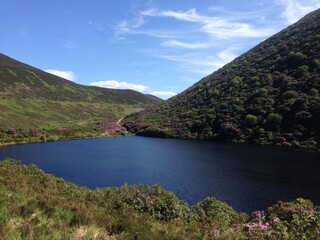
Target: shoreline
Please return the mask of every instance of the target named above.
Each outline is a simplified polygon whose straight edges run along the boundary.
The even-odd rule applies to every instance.
[[[123,134],[113,135],[108,135],[104,133],[96,136],[92,136],[75,138],[61,138],[54,140],[47,140],[43,141],[43,140],[36,141],[32,141],[28,142],[29,141],[17,142],[12,142],[4,143],[0,142],[0,147],[3,147],[17,145],[29,144],[44,143],[56,142],[63,141],[82,140],[87,139],[91,139],[108,138],[112,138],[126,136],[133,136],[132,134],[128,134],[127,132]]]
[[[276,149],[290,150],[294,151],[303,152],[309,153],[320,154],[320,149],[297,148],[291,147],[280,146],[269,144],[265,144],[243,143],[235,143],[219,141],[214,141],[206,139],[192,139],[188,138],[172,137],[165,137],[149,136],[145,135],[133,134],[128,131],[127,131],[116,134],[113,133],[113,135],[107,132],[103,133],[99,135],[93,136],[69,138],[60,138],[53,140],[42,140],[34,141],[12,142],[4,143],[0,142],[0,147],[3,147],[15,145],[29,144],[40,143],[46,143],[50,142],[67,141],[77,140],[88,139],[111,138],[117,137],[134,136],[154,138],[173,139],[189,140],[194,141],[194,140],[199,141],[203,141],[215,143],[221,143],[230,144],[251,146],[255,146],[268,147]]]

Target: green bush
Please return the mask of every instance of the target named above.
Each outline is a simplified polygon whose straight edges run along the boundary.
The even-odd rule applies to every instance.
[[[277,129],[281,123],[283,118],[280,114],[276,113],[272,113],[268,115],[266,122],[267,126],[268,126],[273,129]]]
[[[282,94],[282,98],[284,99],[288,99],[297,98],[299,95],[300,94],[295,91],[289,90],[291,91],[286,91],[286,92]]]
[[[311,88],[309,92],[309,95],[312,96],[318,96],[319,94],[319,90],[315,88]]]
[[[245,125],[251,127],[255,126],[257,123],[257,117],[255,115],[249,114],[245,116]]]
[[[268,90],[264,88],[262,88],[258,90],[254,93],[254,97],[266,97],[268,94]]]
[[[205,199],[193,206],[193,210],[198,216],[200,221],[202,221],[210,225],[220,229],[225,229],[229,227],[233,224],[238,223],[240,219],[245,220],[245,215],[237,213],[231,206],[216,199],[211,197],[210,197],[205,198]]]

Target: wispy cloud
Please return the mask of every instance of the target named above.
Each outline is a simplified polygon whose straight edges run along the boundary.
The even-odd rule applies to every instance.
[[[253,17],[241,12],[236,14],[209,6],[206,14],[200,13],[194,8],[184,11],[163,10],[156,8],[150,6],[147,10],[136,12],[133,20],[125,20],[117,24],[115,35],[118,40],[122,40],[127,38],[131,35],[135,35],[139,34],[160,39],[159,44],[152,48],[139,50],[155,57],[179,63],[179,67],[185,71],[197,73],[202,75],[211,73],[236,57],[239,49],[235,49],[233,46],[238,45],[240,41],[245,41],[242,47],[242,49],[249,45],[252,39],[262,39],[275,33],[278,29],[270,27],[266,24],[253,25],[253,20],[259,20],[264,17],[264,11],[255,11]],[[162,19],[166,19],[173,22],[164,29],[162,24],[151,24]],[[184,51],[187,48],[189,52]],[[219,10],[219,14],[215,13]]]
[[[223,63],[224,64],[225,64],[231,61],[238,56],[233,52],[237,49],[232,47],[230,48],[228,48],[223,50],[218,53],[219,60],[220,59]]]
[[[269,36],[276,31],[273,30],[275,29],[267,28],[256,28],[247,23],[231,22],[227,21],[223,19],[215,19],[217,20],[207,22],[202,25],[201,31],[218,38],[230,38],[251,37],[264,37]]]
[[[147,51],[145,52],[156,57],[180,63],[182,68],[189,72],[199,73],[203,75],[209,74],[231,61],[237,56],[234,52],[237,48],[231,47],[233,48],[228,48],[224,49],[217,53],[211,56],[205,55],[201,52],[202,53],[194,53],[176,54],[178,55],[162,53],[158,51]]]
[[[282,15],[283,17],[287,19],[288,23],[292,24],[308,13],[319,8],[320,8],[320,1],[318,0],[277,0],[277,3],[286,7]]]
[[[202,56],[198,57],[195,56],[191,54],[181,55],[174,55],[158,54],[157,57],[173,61],[177,62],[186,63],[193,65],[204,66],[214,66],[218,67],[222,65],[224,63],[214,63],[213,59],[212,57],[208,57],[202,58]]]
[[[135,22],[131,22],[131,23],[125,20],[119,23],[115,26],[115,38],[118,40],[125,40],[127,35],[143,35],[151,37],[167,39],[172,39],[181,36],[181,32],[171,31],[164,29],[141,29],[138,27],[142,26]]]
[[[144,85],[131,83],[125,82],[121,82],[113,80],[108,80],[106,81],[99,81],[90,83],[91,86],[95,86],[99,87],[117,89],[129,89],[141,92],[143,92],[149,89],[149,87]]]
[[[200,30],[205,33],[219,38],[246,37],[261,37],[268,36],[273,33],[274,33],[274,29],[266,27],[267,28],[257,28],[247,23],[233,20],[227,16],[221,17],[215,17],[203,15],[199,14],[194,8],[184,12],[182,11],[160,11],[156,9],[148,9],[150,10],[140,12],[143,16],[162,17],[170,17],[180,21],[184,21],[188,22],[197,23],[201,25]],[[238,21],[240,18],[238,15]]]
[[[174,96],[178,93],[171,91],[151,91],[153,92],[149,92],[149,94],[154,95],[158,97],[166,99],[170,97]]]
[[[105,29],[104,25],[102,23],[95,21],[88,21],[89,26],[93,27],[91,28],[97,31],[103,32]]]
[[[128,34],[132,33],[132,31],[127,21],[125,20],[123,21],[122,21],[115,26],[115,38],[119,40],[125,39],[125,35]]]
[[[59,39],[60,45],[64,47],[65,48],[69,49],[73,49],[76,48],[76,44],[72,41],[71,40]]]
[[[257,44],[286,26],[290,23],[294,22],[310,11],[320,7],[320,0],[274,0],[272,1],[258,1],[260,5],[258,9],[251,8],[244,11],[240,10],[233,10],[236,8],[227,9],[216,6],[208,6],[206,11],[193,8],[185,10],[169,10],[152,7],[150,3],[147,9],[135,12],[133,20],[126,20],[119,23],[116,27],[116,37],[121,40],[138,34],[149,37],[158,38],[158,41],[152,41],[153,46],[149,45],[147,49],[140,45],[138,51],[155,57],[178,63],[175,66],[182,70],[181,75],[185,75],[185,72],[191,72],[203,75],[209,74],[231,61],[240,54]],[[162,22],[168,22],[166,27]]]
[[[197,14],[195,9],[191,9],[187,11],[183,12],[184,11],[160,11],[157,9],[147,9],[149,10],[141,11],[140,13],[145,16],[149,16],[166,17],[172,17],[178,20],[181,20],[191,22],[203,22],[207,20],[209,20],[210,19],[204,16],[201,16]]]
[[[178,47],[190,49],[200,49],[209,48],[210,46],[210,44],[206,43],[190,43],[178,41],[173,40],[171,41],[166,41],[162,42],[161,46],[172,47]]]
[[[141,15],[137,15],[132,21],[124,20],[119,23],[115,26],[115,36],[117,40],[125,39],[125,35],[128,34],[144,34],[142,30],[142,32],[138,30],[136,30],[145,24],[145,22],[144,17]]]
[[[75,74],[71,71],[64,71],[52,69],[46,69],[48,70],[44,70],[44,71],[49,73],[60,77],[71,81],[75,81]]]

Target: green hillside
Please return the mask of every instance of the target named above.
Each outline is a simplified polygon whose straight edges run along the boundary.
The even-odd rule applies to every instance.
[[[171,192],[166,191],[157,185],[153,186],[140,185],[134,186],[127,185],[117,188],[104,188],[93,190],[83,187],[79,187],[54,176],[46,174],[34,166],[24,166],[12,160],[0,161],[0,240],[22,239],[33,240],[43,240],[104,239],[108,240],[115,239],[174,239],[178,240],[217,239],[224,240],[267,239],[271,240],[286,239],[320,239],[320,209],[307,200],[299,199],[289,203],[280,202],[264,211],[255,211],[250,217],[244,213],[238,213],[225,203],[209,197],[191,207],[179,199]]]
[[[77,84],[17,61],[0,53],[0,138],[3,144],[10,142],[37,141],[39,137],[51,139],[96,136],[108,132],[107,130],[118,128],[117,121],[121,118],[128,114],[139,111],[148,106],[152,105],[161,101],[159,98],[130,90],[119,90],[85,86]],[[39,132],[34,135],[34,131]]]
[[[320,10],[316,10],[303,18],[299,21],[261,43],[222,68],[204,78],[182,93],[155,107],[127,117],[124,121],[127,128],[139,135],[169,137],[204,139],[241,143],[270,144],[280,146],[311,149],[319,151],[320,147],[320,41]]]
[[[0,95],[2,98],[27,99],[50,101],[81,102],[90,102],[94,103],[99,102],[103,102],[119,104],[147,104],[161,101],[160,99],[153,96],[144,94],[131,90],[124,90],[110,89],[80,85],[70,81],[48,73],[41,70],[17,61],[0,53]]]

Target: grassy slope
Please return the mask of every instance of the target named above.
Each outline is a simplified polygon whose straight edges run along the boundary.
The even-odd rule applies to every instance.
[[[106,120],[118,119],[128,114],[142,110],[147,105],[143,104],[126,104],[106,103],[102,102],[98,103],[88,102],[60,101],[25,100],[13,99],[2,99],[0,102],[0,112],[2,113],[0,116],[0,127],[5,128],[31,128],[35,126],[48,129],[52,128],[56,128],[60,126],[68,127],[75,126],[80,126],[85,123],[89,124],[97,121]]]
[[[34,99],[48,101],[59,101],[100,102],[104,102],[120,104],[130,104],[159,102],[161,100],[153,96],[144,94],[131,90],[124,90],[108,89],[95,87],[83,86],[48,73],[41,70],[15,60],[0,53],[0,91],[1,97],[5,97],[17,99]]]
[[[290,147],[320,150],[320,50],[320,9],[309,14],[301,20],[261,43],[222,68],[198,82],[182,93],[155,107],[131,116],[124,120],[125,126],[140,135],[207,139],[219,141],[256,143],[257,144],[271,144]]]
[[[34,127],[41,128],[45,138],[50,137],[55,129],[60,128],[65,128],[77,131],[87,132],[87,134],[82,134],[83,137],[104,134],[105,131],[99,132],[95,127],[98,122],[114,122],[128,114],[142,110],[146,107],[162,101],[154,96],[143,94],[130,90],[123,90],[107,89],[95,87],[83,86],[45,72],[33,67],[17,61],[4,55],[0,54],[0,128],[2,144],[14,142],[19,142],[28,141],[27,137],[34,137],[27,134],[28,130]],[[17,130],[17,134],[10,134],[8,130],[13,129]],[[72,138],[72,134],[68,134],[68,138]],[[78,137],[75,132],[74,137]],[[62,133],[60,132],[61,137],[63,138]],[[32,140],[36,141],[36,137]]]
[[[11,160],[0,161],[0,240],[25,239],[116,239],[238,239],[320,239],[320,210],[309,201],[300,199],[290,203],[281,203],[269,208],[267,212],[257,211],[250,218],[245,214],[236,212],[229,206],[213,198],[207,198],[191,208],[173,194],[164,190],[158,186],[125,186],[118,188],[107,188],[91,190],[68,183],[61,179],[44,173],[34,166],[25,166]]]

